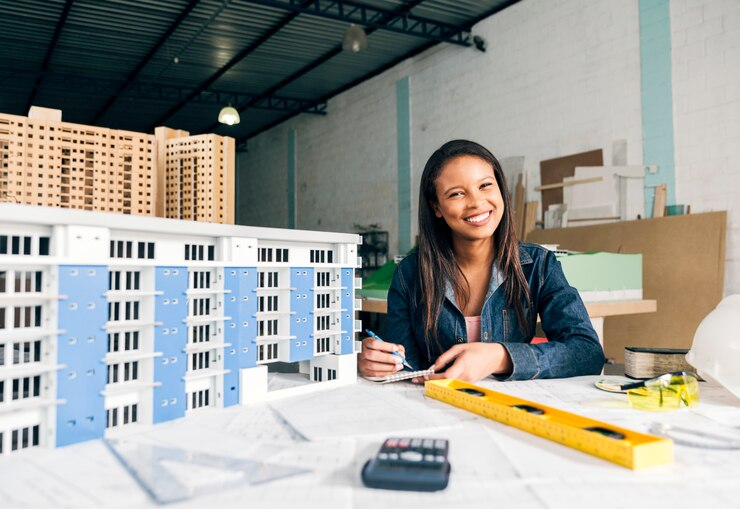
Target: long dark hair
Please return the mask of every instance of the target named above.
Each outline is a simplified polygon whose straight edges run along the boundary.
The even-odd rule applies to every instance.
[[[450,281],[456,294],[467,304],[471,288],[454,256],[451,230],[444,219],[435,217],[434,205],[438,203],[435,182],[443,167],[452,159],[462,156],[474,156],[492,165],[504,204],[503,216],[493,235],[495,250],[495,261],[504,278],[505,291],[508,306],[514,308],[522,331],[528,331],[528,319],[522,302],[529,302],[529,289],[521,265],[519,255],[519,244],[515,230],[513,208],[500,163],[489,150],[474,142],[465,140],[454,140],[446,143],[432,154],[426,164],[421,178],[419,200],[419,246],[418,253],[421,295],[421,311],[425,313],[424,336],[428,345],[432,337],[440,348],[437,333],[437,321],[445,296],[446,281]]]

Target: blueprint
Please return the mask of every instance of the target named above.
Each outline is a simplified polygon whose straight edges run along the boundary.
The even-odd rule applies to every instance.
[[[228,507],[322,508],[374,509],[378,507],[486,508],[510,506],[541,509],[609,509],[669,507],[675,509],[703,507],[737,509],[740,452],[674,445],[674,464],[634,471],[425,397],[422,386],[405,382],[383,385],[360,381],[357,385],[269,402],[225,409],[208,408],[195,411],[189,417],[155,426],[135,426],[116,439],[170,454],[161,464],[194,495],[166,505],[173,508]],[[55,449],[36,448],[0,461],[0,505],[3,509],[54,508],[86,509],[101,508],[125,509],[161,507],[101,440]],[[477,385],[646,433],[656,423],[740,436],[740,400],[719,386],[702,382],[700,406],[682,411],[655,413],[629,409],[624,395],[596,390],[593,385],[598,376],[567,379],[514,382],[483,381]],[[452,470],[448,489],[432,494],[365,489],[359,476],[363,463],[374,455],[385,437],[406,435],[449,439]],[[248,471],[251,462],[280,466],[279,475],[252,484],[241,472]]]

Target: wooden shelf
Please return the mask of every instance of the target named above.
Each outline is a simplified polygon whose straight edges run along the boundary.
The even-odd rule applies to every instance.
[[[586,308],[590,317],[602,317],[620,315],[624,315],[657,312],[657,300],[639,300],[637,301],[623,301],[595,302],[585,303]]]
[[[638,300],[636,301],[618,301],[585,303],[588,313],[590,317],[600,317],[657,312],[657,300]],[[362,300],[362,311],[378,313],[387,313],[387,301],[383,299],[366,298]]]
[[[368,312],[379,313],[383,314],[387,313],[387,299],[362,298],[362,311]]]

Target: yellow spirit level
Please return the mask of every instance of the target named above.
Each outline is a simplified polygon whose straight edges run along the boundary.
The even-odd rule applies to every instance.
[[[453,379],[425,381],[425,395],[477,414],[629,468],[636,469],[673,463],[673,442],[669,439],[637,432],[505,394]]]

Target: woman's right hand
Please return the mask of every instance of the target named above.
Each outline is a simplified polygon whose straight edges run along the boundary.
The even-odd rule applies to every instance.
[[[359,355],[358,360],[358,370],[362,376],[381,377],[395,373],[403,369],[402,358],[391,353],[392,352],[398,352],[401,356],[405,357],[405,348],[401,345],[378,341],[370,337],[365,337],[362,342],[362,350]]]

